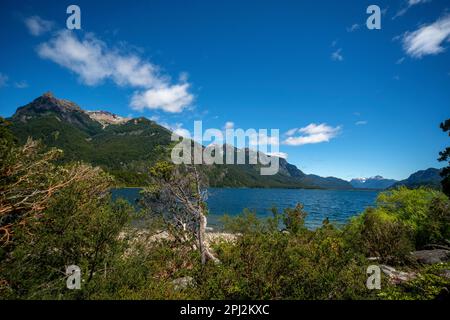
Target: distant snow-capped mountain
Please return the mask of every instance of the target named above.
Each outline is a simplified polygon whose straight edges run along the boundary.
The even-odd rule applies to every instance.
[[[367,189],[384,189],[388,188],[393,185],[397,182],[397,180],[391,179],[387,179],[379,175],[376,176],[367,178],[355,178],[350,181],[350,183],[354,188]]]

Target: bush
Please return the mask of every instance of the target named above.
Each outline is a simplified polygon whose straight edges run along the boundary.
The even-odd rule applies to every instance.
[[[346,228],[346,238],[353,248],[368,257],[377,257],[381,259],[381,262],[391,264],[402,264],[411,262],[410,253],[414,250],[413,233],[412,229],[408,225],[386,213],[383,209],[378,209],[368,208],[361,216],[354,218]]]
[[[448,199],[442,192],[435,190],[426,188],[412,189],[408,189],[402,186],[398,189],[382,192],[377,199],[377,207],[383,210],[389,215],[401,221],[411,227],[415,237],[419,234],[427,235],[427,223],[431,218],[435,223],[439,224],[438,228],[440,229],[442,224],[448,224],[448,219],[450,215],[450,211],[443,212],[441,217],[432,218],[433,214],[433,206],[437,203],[448,203]],[[419,246],[433,240],[423,237],[415,244]],[[445,239],[441,237],[438,239],[434,241],[441,241]],[[445,215],[447,218],[442,220]]]
[[[343,241],[341,232],[329,225],[324,226],[314,231],[309,231],[305,229],[300,232],[280,232],[277,227],[277,216],[266,221],[256,220],[255,215],[247,212],[244,216],[237,217],[227,225],[229,229],[238,226],[240,235],[234,244],[220,243],[215,249],[222,263],[218,266],[210,264],[202,269],[198,269],[196,274],[199,284],[198,291],[204,299],[353,299],[371,296],[365,286],[365,261],[363,256],[354,253]],[[293,211],[287,210],[281,218],[286,218]]]
[[[423,220],[417,233],[417,237],[416,242],[418,246],[422,246],[428,244],[449,244],[450,236],[450,201],[447,200],[440,197],[436,197],[438,198],[433,199],[430,205],[430,208],[426,219]]]
[[[346,239],[357,250],[368,256],[380,257],[385,263],[400,264],[410,263],[410,252],[430,243],[444,243],[449,240],[450,233],[449,229],[450,209],[449,199],[441,192],[434,190],[423,188],[411,190],[404,187],[380,193],[375,208],[369,208],[361,215],[352,219],[350,223],[345,227]]]
[[[117,237],[129,220],[132,210],[128,204],[122,201],[112,204],[107,192],[95,189],[108,178],[99,171],[91,169],[90,174],[85,175],[85,180],[67,186],[56,195],[52,197],[47,208],[40,215],[28,220],[26,225],[19,225],[14,228],[14,247],[1,264],[1,272],[0,277],[8,283],[7,295],[12,298],[39,299],[49,299],[80,298],[84,296],[95,277],[101,276],[111,268],[111,262],[124,251],[124,243]],[[82,290],[67,290],[66,283],[65,268],[70,265],[76,265],[81,268],[82,276]]]

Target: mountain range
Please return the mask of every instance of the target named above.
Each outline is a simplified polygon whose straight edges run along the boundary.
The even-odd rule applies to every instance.
[[[410,175],[407,179],[399,181],[392,185],[391,188],[395,188],[399,186],[404,185],[410,188],[416,188],[421,186],[425,186],[433,188],[441,188],[442,177],[440,174],[441,170],[434,168],[430,168],[418,171]]]
[[[361,189],[385,189],[390,187],[399,181],[396,181],[398,180],[382,178],[384,177],[378,175],[373,177],[367,178],[355,178],[350,181],[350,183],[354,188]]]
[[[170,151],[173,146],[171,139],[171,131],[155,122],[144,117],[134,118],[121,117],[106,111],[85,111],[74,102],[56,98],[52,93],[47,92],[26,105],[19,108],[9,120],[12,124],[11,130],[22,144],[29,137],[40,139],[47,147],[56,147],[65,151],[61,161],[83,161],[100,166],[115,177],[122,186],[143,186],[146,182],[146,172],[150,166]],[[210,187],[269,187],[342,189],[365,188],[382,189],[399,184],[419,185],[422,178],[430,185],[436,185],[436,172],[416,173],[402,182],[376,177],[363,180],[354,179],[350,182],[334,177],[322,177],[311,174],[306,174],[283,158],[279,158],[280,170],[275,176],[260,176],[260,164],[248,164],[236,165],[218,164],[201,166],[208,178]],[[233,147],[231,152],[244,152],[248,155],[248,149],[237,149]],[[229,148],[224,147],[225,152],[230,152]]]

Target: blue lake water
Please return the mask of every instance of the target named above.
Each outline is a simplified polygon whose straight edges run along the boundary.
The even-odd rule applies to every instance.
[[[210,188],[207,202],[210,212],[208,216],[208,226],[215,229],[221,226],[220,219],[224,214],[235,215],[239,214],[246,208],[256,212],[257,215],[262,218],[272,216],[271,208],[275,206],[280,210],[287,207],[293,207],[299,202],[304,205],[305,210],[308,214],[306,221],[307,227],[314,228],[321,225],[322,221],[327,218],[332,222],[342,224],[346,222],[352,217],[359,214],[366,208],[374,205],[378,192],[366,190],[323,190],[301,189],[253,189],[231,188]],[[124,189],[117,189],[113,191],[113,198],[123,197],[134,204],[139,197],[139,188],[126,188]]]

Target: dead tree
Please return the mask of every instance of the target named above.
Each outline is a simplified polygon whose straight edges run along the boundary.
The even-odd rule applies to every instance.
[[[150,170],[152,181],[151,185],[143,190],[143,205],[153,213],[159,213],[163,218],[169,230],[174,238],[184,243],[192,242],[192,248],[199,251],[203,265],[209,260],[218,263],[219,261],[214,255],[208,245],[206,240],[207,212],[206,204],[207,192],[202,176],[194,165],[176,165],[166,162],[159,162]]]

